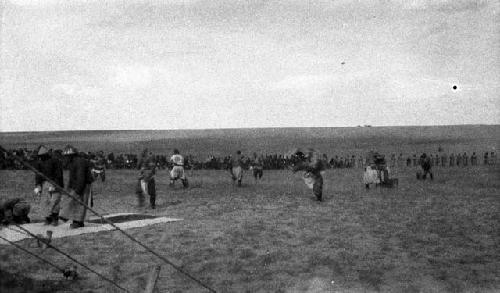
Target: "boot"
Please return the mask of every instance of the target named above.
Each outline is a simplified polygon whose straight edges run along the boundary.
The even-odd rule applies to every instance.
[[[84,227],[84,223],[80,221],[73,221],[70,225],[70,229],[75,229]]]
[[[44,224],[45,225],[50,225],[52,222],[52,214],[51,216],[45,217]]]
[[[50,223],[54,226],[58,226],[59,222],[59,217],[58,213],[54,213],[50,216],[52,217],[52,222]]]

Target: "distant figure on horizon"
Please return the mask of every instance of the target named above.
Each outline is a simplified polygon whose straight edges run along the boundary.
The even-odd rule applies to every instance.
[[[497,156],[496,158],[496,153],[494,152],[490,152],[490,165],[494,165],[496,164]]]

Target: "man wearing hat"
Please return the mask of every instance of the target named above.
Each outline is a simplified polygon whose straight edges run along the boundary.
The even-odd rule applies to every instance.
[[[61,195],[60,191],[42,176],[36,173],[35,178],[35,187],[34,192],[36,196],[40,196],[44,190],[49,196],[48,200],[47,215],[45,218],[45,224],[47,225],[51,224],[57,227],[59,218]],[[41,145],[38,149],[37,154],[38,160],[35,164],[35,168],[48,178],[53,181],[59,186],[63,187],[63,169],[61,161],[52,157],[49,152],[49,151],[45,146]]]
[[[291,168],[294,173],[298,171],[305,171],[303,178],[307,186],[313,190],[313,193],[318,201],[322,202],[323,179],[322,174],[325,168],[325,164],[324,163],[316,152],[312,149],[308,149],[307,151],[303,152],[299,150],[295,152],[295,155],[297,163]]]
[[[82,202],[88,205],[91,200],[91,188],[90,184],[92,183],[93,179],[91,172],[91,166],[90,162],[80,156],[75,148],[69,145],[63,150],[63,155],[68,158],[69,179],[67,187],[68,192],[74,197],[78,199]],[[61,211],[60,218],[64,220],[72,220],[70,227],[73,229],[83,227],[86,214],[87,207],[83,205],[76,200],[68,196],[63,199],[63,206]]]

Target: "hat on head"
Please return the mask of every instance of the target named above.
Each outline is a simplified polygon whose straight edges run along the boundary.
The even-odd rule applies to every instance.
[[[73,155],[78,153],[77,150],[77,149],[70,145],[68,145],[64,148],[63,153],[63,155]]]
[[[44,145],[40,145],[36,153],[36,155],[41,156],[50,154],[49,153],[49,151]]]

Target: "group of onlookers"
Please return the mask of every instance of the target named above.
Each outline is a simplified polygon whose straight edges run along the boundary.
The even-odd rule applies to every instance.
[[[484,165],[492,165],[496,163],[497,157],[495,152],[484,152],[479,155],[474,152],[470,155],[466,152],[452,153],[448,153],[441,151],[434,154],[428,154],[431,166],[440,167],[462,167]],[[79,155],[89,160],[96,166],[102,170],[107,169],[136,169],[140,163],[140,157],[136,154],[120,154],[116,155],[112,153],[105,154],[102,150],[98,152],[80,152]],[[248,168],[258,158],[263,170],[275,170],[286,169],[294,164],[293,155],[265,154],[255,154],[251,156],[244,155],[240,158],[243,168]],[[202,169],[225,170],[229,168],[233,155],[229,155],[222,157],[218,157],[211,155],[204,160],[197,160],[193,155],[184,155],[184,165],[189,169],[197,170]],[[348,168],[364,168],[369,164],[366,155],[354,155],[340,156],[336,155],[329,157],[325,154],[321,154],[321,159],[328,164],[324,167],[329,169]],[[415,167],[419,167],[419,158],[417,154],[407,155],[393,153],[389,156],[386,156],[386,160],[389,167],[394,168]],[[151,159],[155,164],[157,169],[172,169],[174,164],[168,155],[160,154],[153,154]],[[23,169],[22,165],[11,158],[0,155],[0,169]],[[26,149],[19,149],[11,151],[29,161],[34,161],[36,157],[33,152]],[[48,152],[52,157],[62,158],[62,150],[55,150],[49,149]]]
[[[474,152],[470,155],[467,154],[467,152],[459,153],[452,153],[448,154],[444,152],[438,152],[440,153],[425,155],[428,157],[429,163],[431,167],[462,167],[484,165],[492,165],[496,164],[497,157],[495,152],[483,152],[482,158]],[[401,153],[397,159],[396,158],[395,154],[392,154],[390,160],[390,165],[394,167],[395,166],[401,167],[405,166],[408,167],[412,167],[419,166],[419,159],[415,153],[413,156],[408,156],[405,160]]]

